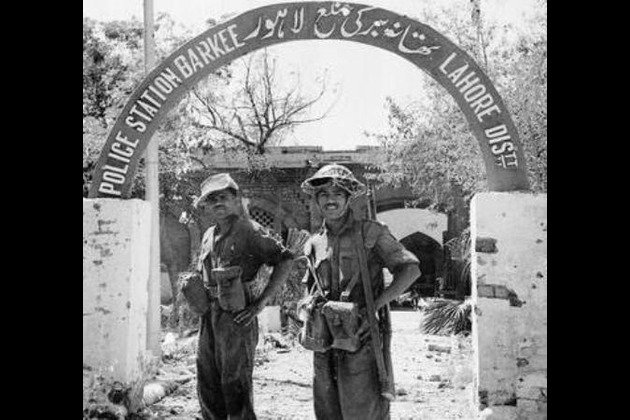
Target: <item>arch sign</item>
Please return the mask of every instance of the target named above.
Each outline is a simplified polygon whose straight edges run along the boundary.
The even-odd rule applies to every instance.
[[[517,132],[509,114],[492,83],[471,57],[445,37],[428,26],[412,19],[387,10],[360,4],[332,2],[302,2],[270,5],[251,10],[209,29],[182,46],[151,71],[131,96],[110,133],[95,168],[90,197],[129,197],[134,174],[143,151],[165,115],[189,89],[216,69],[250,52],[284,42],[299,40],[346,40],[371,45],[391,52],[411,62],[437,80],[454,98],[465,115],[482,151],[490,190],[503,191],[528,189],[525,161]]]

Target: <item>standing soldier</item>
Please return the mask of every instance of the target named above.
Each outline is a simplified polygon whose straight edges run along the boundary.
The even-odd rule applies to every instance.
[[[243,205],[239,188],[229,174],[221,173],[209,177],[202,183],[200,196],[193,205],[209,211],[217,223],[206,231],[203,238],[198,261],[197,270],[202,273],[203,287],[201,295],[204,301],[201,320],[197,361],[197,388],[203,419],[254,419],[252,379],[255,349],[258,341],[258,327],[257,316],[287,278],[291,268],[293,255],[260,225],[249,218]],[[256,273],[263,264],[275,267],[268,284],[261,285]],[[205,302],[207,295],[209,302]]]
[[[323,167],[302,183],[302,190],[313,197],[324,218],[323,226],[304,246],[311,271],[304,279],[313,296],[319,294],[320,306],[310,299],[309,314],[301,340],[306,347],[314,351],[314,408],[317,419],[327,420],[344,419],[378,420],[389,418],[389,400],[393,398],[386,371],[389,348],[382,345],[383,334],[388,327],[381,311],[380,320],[376,320],[377,312],[405,291],[420,275],[417,258],[394,238],[386,226],[375,221],[356,219],[349,207],[350,201],[365,192],[365,186],[357,180],[349,169],[341,165],[331,164]],[[385,266],[393,275],[393,282],[385,289],[382,272]],[[322,324],[329,330],[326,334],[320,333]],[[319,313],[312,308],[322,308]],[[308,331],[308,325],[316,327]]]

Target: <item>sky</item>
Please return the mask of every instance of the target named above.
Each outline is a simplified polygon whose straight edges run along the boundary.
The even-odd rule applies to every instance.
[[[387,111],[384,100],[389,95],[402,104],[422,100],[423,79],[427,77],[422,71],[409,62],[386,51],[362,44],[339,41],[304,41],[273,46],[268,50],[278,56],[278,67],[285,72],[295,71],[300,73],[302,81],[313,80],[326,71],[330,95],[325,98],[319,111],[335,99],[335,104],[325,119],[297,127],[284,145],[320,145],[326,150],[352,150],[358,145],[376,145],[375,140],[365,136],[364,132],[381,133],[387,131]],[[203,32],[207,18],[219,19],[226,14],[239,14],[251,9],[266,5],[287,2],[282,0],[154,0],[154,14],[165,12],[172,16],[174,20],[192,29],[195,34]],[[127,20],[135,17],[141,21],[143,17],[143,0],[83,0],[83,16],[102,21],[115,20]],[[536,0],[481,0],[481,7],[487,18],[519,26],[534,7]],[[422,10],[439,4],[460,3],[469,8],[469,0],[358,0],[357,3],[369,4],[411,16],[418,15]]]

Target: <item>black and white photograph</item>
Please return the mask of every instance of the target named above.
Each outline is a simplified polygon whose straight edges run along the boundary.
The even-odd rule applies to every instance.
[[[373,0],[365,3],[261,0],[83,0],[83,419],[152,420],[286,419],[349,420],[488,420],[547,419],[547,0]]]

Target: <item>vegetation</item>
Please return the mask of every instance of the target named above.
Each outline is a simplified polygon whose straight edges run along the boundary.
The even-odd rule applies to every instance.
[[[432,79],[427,78],[424,99],[407,105],[388,99],[389,119],[389,132],[383,135],[370,134],[377,139],[384,150],[384,155],[379,164],[382,172],[375,178],[380,182],[393,185],[408,183],[418,197],[417,202],[423,202],[438,210],[448,212],[456,210],[458,200],[463,200],[465,208],[475,193],[486,190],[485,171],[478,146],[459,107],[443,88]],[[502,25],[482,20],[483,12],[476,1],[472,10],[453,6],[426,12],[419,19],[448,37],[473,57],[493,82],[511,113],[519,134],[527,161],[530,183],[534,192],[545,192],[547,188],[547,117],[546,113],[547,69],[546,7],[544,1],[532,20],[528,22],[526,32],[519,32],[511,25]]]
[[[200,157],[205,153],[245,154],[254,169],[265,167],[264,151],[266,147],[281,143],[297,125],[325,118],[326,112],[314,116],[309,112],[326,89],[325,77],[315,83],[321,88],[312,96],[301,94],[299,76],[288,82],[279,83],[276,63],[265,51],[221,68],[201,82],[171,111],[156,134],[159,140],[161,208],[177,217],[185,210],[197,219],[191,201],[207,171]],[[486,190],[485,173],[478,146],[461,111],[445,90],[431,79],[426,77],[424,96],[409,105],[392,98],[388,98],[389,130],[384,134],[367,134],[377,139],[383,151],[375,178],[377,182],[397,186],[403,183],[410,185],[419,203],[454,215],[460,242],[467,241],[468,206],[473,194]],[[531,187],[534,192],[547,192],[547,68],[546,1],[541,0],[537,12],[521,31],[510,25],[500,24],[487,18],[478,0],[470,2],[471,8],[448,6],[425,11],[417,18],[448,37],[475,59],[493,82],[511,113],[523,145]],[[140,21],[99,22],[83,19],[83,194],[87,196],[91,172],[110,128],[126,100],[144,75],[142,25]],[[162,59],[194,35],[165,14],[158,14],[156,21],[157,60]],[[432,325],[439,326],[438,316],[460,316],[461,312],[445,304],[433,305],[436,319]],[[141,161],[132,192],[133,197],[144,197],[143,165]],[[299,289],[285,289],[281,293],[294,296]]]
[[[425,314],[422,325],[424,332],[428,334],[461,334],[466,335],[470,333],[471,329],[471,316],[473,304],[471,300],[467,299],[463,301],[459,301],[442,299],[437,299],[430,302],[424,310]]]
[[[173,213],[178,216],[184,210],[190,210],[191,192],[197,190],[206,168],[199,156],[213,152],[243,154],[249,158],[253,167],[264,168],[264,159],[260,158],[267,146],[279,144],[294,127],[324,118],[327,112],[314,116],[310,115],[310,110],[322,97],[326,89],[326,81],[323,77],[317,82],[320,86],[318,93],[311,96],[302,93],[299,75],[279,83],[276,60],[265,51],[240,59],[219,69],[198,84],[169,113],[156,133],[159,144],[160,184],[163,210],[174,207]],[[87,196],[92,170],[111,127],[128,97],[144,75],[142,25],[138,20],[106,22],[83,19],[83,196]],[[175,23],[169,15],[163,13],[157,16],[155,34],[158,62],[193,36],[186,28]],[[137,197],[144,197],[144,168],[141,160],[131,195]],[[215,25],[211,19],[208,25]]]
[[[486,190],[485,171],[478,146],[459,107],[443,88],[427,77],[424,99],[407,105],[388,98],[389,120],[389,132],[384,135],[375,135],[385,153],[379,164],[381,172],[374,178],[379,182],[391,185],[409,184],[418,198],[412,205],[421,203],[437,210],[450,213],[458,220],[456,235],[448,244],[450,251],[457,253],[457,266],[462,268],[446,274],[448,283],[454,283],[459,300],[438,299],[431,302],[424,309],[426,315],[423,326],[426,333],[465,333],[470,331],[471,301],[463,297],[470,294],[470,243],[468,221],[469,201],[475,193]],[[547,192],[547,68],[546,1],[541,1],[536,15],[527,23],[525,31],[519,32],[512,25],[499,25],[486,19],[478,1],[472,1],[470,9],[450,6],[425,12],[419,19],[445,35],[470,54],[492,80],[510,112],[518,130],[527,163],[529,180],[533,192]]]

